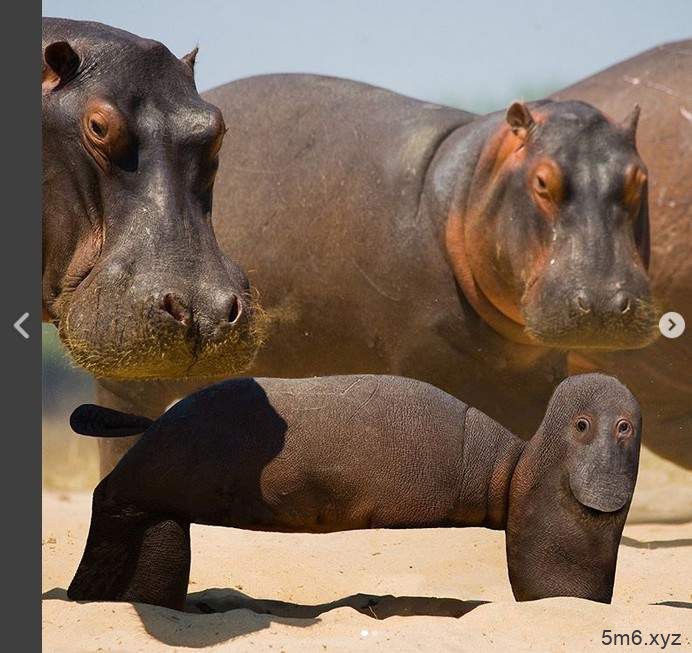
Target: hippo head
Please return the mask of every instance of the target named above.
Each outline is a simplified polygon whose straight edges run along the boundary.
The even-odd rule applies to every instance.
[[[584,374],[567,378],[555,390],[538,431],[525,446],[512,477],[507,532],[507,548],[510,577],[515,597],[520,600],[569,595],[607,602],[611,599],[619,542],[636,484],[641,438],[641,418],[639,404],[630,391],[615,378],[601,374]]]
[[[637,476],[641,437],[641,418],[639,404],[628,388],[613,377],[594,373],[569,377],[557,387],[548,406],[542,426],[535,437],[537,446],[554,447],[562,452],[560,456],[571,494],[582,505],[597,511],[610,513],[620,510],[631,501]],[[554,438],[554,442],[540,442],[544,439]]]
[[[161,44],[95,23],[45,19],[43,41],[43,318],[56,324],[62,339],[76,362],[98,376],[135,379],[214,375],[240,371],[250,363],[259,343],[259,312],[252,299],[245,273],[220,251],[211,224],[212,194],[218,155],[226,128],[220,110],[200,99],[195,86],[193,71],[196,50],[180,60]]]
[[[515,101],[504,114],[495,114],[488,119],[488,131],[472,181],[463,228],[467,288],[470,279],[478,300],[481,296],[490,323],[522,342],[557,348],[623,349],[644,347],[656,337],[656,313],[652,304],[648,274],[649,240],[646,168],[634,146],[639,107],[621,124],[615,124],[595,108],[582,102],[546,102],[528,105]]]

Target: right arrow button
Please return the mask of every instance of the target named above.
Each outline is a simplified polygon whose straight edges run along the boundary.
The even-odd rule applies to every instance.
[[[685,321],[682,315],[676,312],[671,311],[662,315],[659,322],[659,330],[663,336],[672,339],[681,336],[685,330]]]

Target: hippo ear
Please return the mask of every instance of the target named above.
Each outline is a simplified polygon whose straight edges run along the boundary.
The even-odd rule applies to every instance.
[[[184,63],[189,67],[190,71],[194,77],[194,69],[197,55],[200,48],[197,45],[192,51],[182,57],[181,60]]]
[[[632,143],[636,144],[636,132],[640,114],[640,105],[636,103],[630,113],[621,124],[622,127],[628,135]]]
[[[525,141],[535,123],[534,119],[525,103],[516,101],[508,107],[506,114],[506,120],[515,135]]]
[[[76,75],[80,64],[80,59],[69,43],[62,41],[58,41],[48,45],[44,51],[44,61],[42,79],[42,92],[46,94],[65,84]]]

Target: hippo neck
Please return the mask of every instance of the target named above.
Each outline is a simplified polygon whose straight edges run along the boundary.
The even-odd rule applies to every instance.
[[[459,469],[461,482],[457,502],[452,520],[457,526],[482,526],[493,529],[505,529],[508,517],[510,488],[515,468],[525,447],[525,442],[507,430],[494,420],[476,409],[468,408],[465,421],[463,453]]]
[[[455,212],[451,212],[447,219],[444,236],[447,255],[456,280],[466,299],[477,314],[494,330],[500,335],[509,341],[525,345],[537,345],[526,333],[523,324],[516,322],[497,309],[484,293],[476,281],[468,262],[466,251],[462,216]]]
[[[464,215],[475,208],[470,205],[471,190],[483,149],[497,127],[495,116],[485,116],[460,127],[447,137],[435,154],[428,178],[429,187],[427,197],[431,203],[430,212],[439,230],[444,253],[448,260],[456,281],[464,296],[474,311],[496,332],[510,342],[536,346],[535,342],[526,334],[524,325],[508,317],[493,304],[477,283],[469,264],[465,239]]]

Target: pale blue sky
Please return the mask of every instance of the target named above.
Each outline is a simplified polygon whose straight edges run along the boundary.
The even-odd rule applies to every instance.
[[[293,71],[321,73],[363,80],[420,98],[446,102],[478,111],[503,104],[520,95],[529,97],[538,90],[559,88],[652,46],[668,41],[692,37],[692,1],[582,0],[575,2],[536,0],[530,2],[491,0],[369,1],[269,0],[44,0],[43,15],[101,21],[163,42],[179,56],[200,44],[196,78],[201,91],[233,79],[259,73]]]

